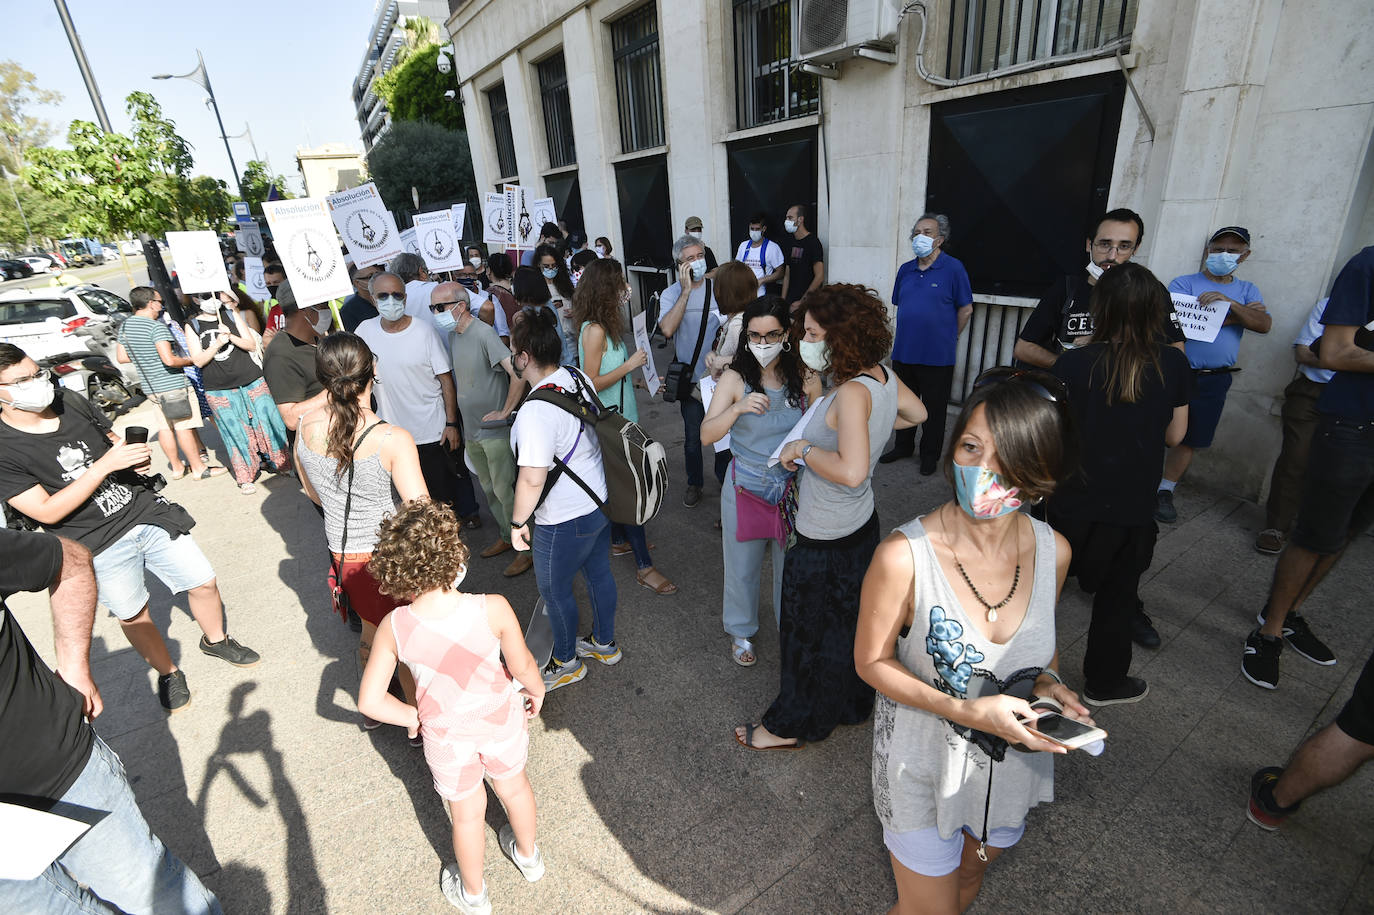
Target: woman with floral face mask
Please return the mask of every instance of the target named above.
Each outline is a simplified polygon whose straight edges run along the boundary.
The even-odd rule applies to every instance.
[[[1046,498],[1071,468],[1073,433],[1068,427],[1062,387],[1046,373],[993,370],[979,377],[956,423],[944,466],[956,498],[900,527],[878,547],[864,582],[853,658],[859,675],[879,692],[874,717],[872,788],[897,887],[897,911],[961,912],[975,900],[989,861],[1022,838],[1028,809],[1053,797],[1053,756],[1066,751],[1025,725],[1043,707],[1090,724],[1088,712],[1059,676],[1054,609],[1071,560],[1066,539],[1017,508]]]
[[[879,455],[894,428],[906,428],[926,420],[926,408],[880,361],[890,353],[892,339],[885,306],[873,291],[859,285],[837,284],[818,288],[801,299],[792,330],[803,363],[829,380],[830,393],[815,402],[799,439],[786,442],[779,455],[781,466],[798,472],[794,543],[787,552],[783,573],[780,625],[781,690],[760,722],[735,728],[736,741],[751,749],[795,749],[807,741],[823,740],[837,725],[864,722],[873,708],[873,690],[855,674],[853,648],[862,578],[880,538],[871,480]]]

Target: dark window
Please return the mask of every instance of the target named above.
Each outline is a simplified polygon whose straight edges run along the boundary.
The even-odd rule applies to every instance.
[[[549,176],[544,179],[546,194],[553,199],[556,212],[570,231],[585,233],[585,222],[580,195],[579,177],[577,171],[570,171]]]
[[[506,91],[503,84],[495,87],[487,92],[500,173],[502,177],[513,177],[518,173]]]
[[[817,113],[819,109],[820,78],[797,70],[793,52],[796,48],[797,18],[792,0],[734,0],[737,122],[741,129]]]
[[[730,230],[733,247],[748,238],[749,218],[757,212],[765,213],[765,229],[772,242],[785,241],[783,222],[786,211],[792,204],[805,203],[814,214],[818,183],[817,158],[817,127],[805,127],[796,130],[778,131],[733,142],[727,146],[727,167],[730,207]]]
[[[555,168],[576,164],[576,158],[566,68],[562,51],[537,64],[537,68],[550,166]]]
[[[1034,61],[1066,55],[1090,57],[1128,47],[1137,12],[1137,0],[951,0],[947,35],[945,75],[949,78],[963,78]]]
[[[655,3],[649,3],[611,23],[613,52],[622,152],[630,152],[662,146],[664,142],[664,122],[658,36]]]
[[[622,261],[628,266],[647,266],[663,268],[671,265],[672,228],[669,217],[670,209],[666,156],[651,155],[615,165],[621,230],[625,248],[620,253]]]

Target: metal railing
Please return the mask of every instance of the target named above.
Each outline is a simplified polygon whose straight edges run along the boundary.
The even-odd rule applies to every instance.
[[[1137,0],[950,0],[944,76],[956,80],[1036,61],[1077,55],[1087,58],[1110,53],[1127,45],[1136,20]]]
[[[1012,364],[1014,347],[1020,331],[1032,313],[1035,302],[1028,299],[1026,305],[1013,305],[979,302],[975,294],[974,310],[964,334],[960,340],[950,398],[952,404],[961,404],[971,391],[973,382],[982,371],[993,366]]]
[[[820,99],[820,78],[796,69],[797,7],[789,0],[734,0],[734,17],[737,127],[743,129],[818,113]]]
[[[575,164],[577,160],[564,55],[561,51],[536,65],[538,75],[550,168],[556,168]]]
[[[665,140],[661,69],[655,3],[648,3],[611,23],[613,54],[622,154],[662,146]]]

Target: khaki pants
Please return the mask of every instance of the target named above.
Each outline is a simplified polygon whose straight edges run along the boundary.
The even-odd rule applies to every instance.
[[[500,525],[500,539],[509,541],[514,500],[514,486],[517,472],[508,434],[500,434],[489,438],[469,439],[465,442],[465,449],[487,499],[490,510]]]

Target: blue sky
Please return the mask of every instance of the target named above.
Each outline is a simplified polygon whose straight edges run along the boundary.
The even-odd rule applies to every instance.
[[[188,80],[153,81],[152,73],[184,74],[196,68],[196,48],[202,52],[228,135],[238,134],[248,122],[258,149],[277,172],[295,180],[293,190],[300,191],[295,162],[296,147],[343,141],[362,151],[351,99],[351,85],[365,50],[375,0],[232,0],[222,3],[158,0],[67,0],[115,131],[129,130],[123,99],[134,90],[151,91],[193,149],[196,173],[223,178],[233,190],[234,181],[212,111],[204,104],[205,92]],[[0,59],[13,59],[36,76],[40,87],[61,91],[65,99],[57,106],[32,109],[59,128],[51,142],[61,144],[71,119],[97,120],[55,7],[52,2],[5,0],[7,38]],[[229,142],[240,171],[253,154],[246,138]]]

